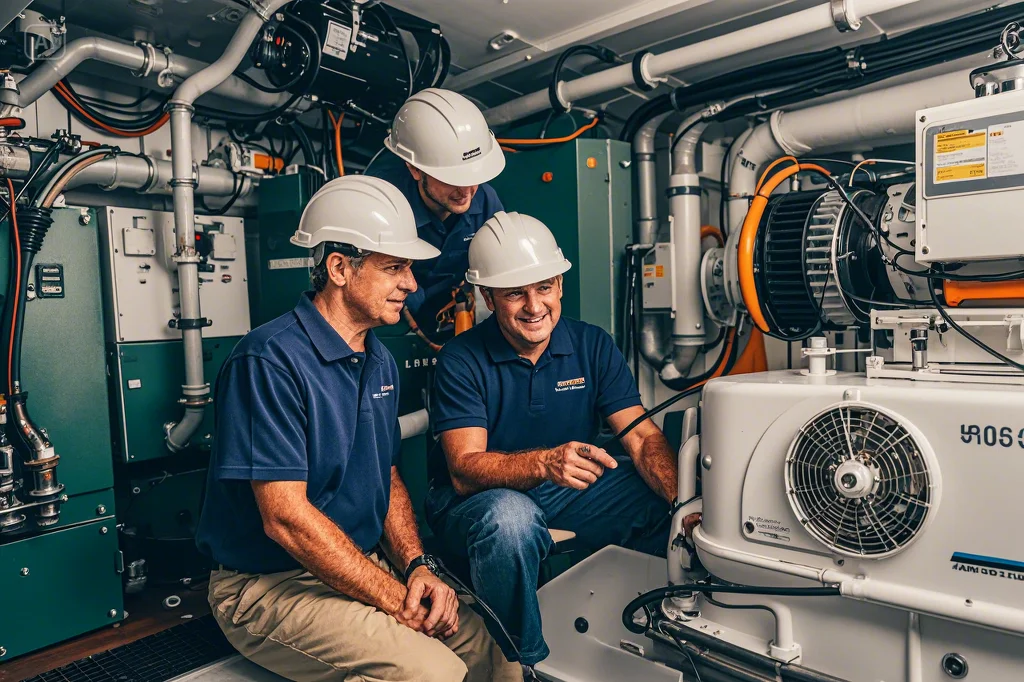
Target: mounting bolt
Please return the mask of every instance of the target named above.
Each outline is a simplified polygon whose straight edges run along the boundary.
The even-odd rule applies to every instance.
[[[88,209],[82,208],[80,214],[79,219],[79,223],[84,226],[90,224],[91,220],[91,215]]]
[[[106,535],[109,531],[109,530],[106,526],[102,526],[99,531],[101,535]]]
[[[98,515],[102,515],[106,514],[106,507],[103,505],[98,505],[96,509],[96,514]]]
[[[921,248],[922,254],[923,254],[927,255],[930,251],[929,247],[927,245],[923,245]]]
[[[0,646],[0,657],[6,656],[7,652],[6,648],[2,646]]]
[[[919,120],[919,121],[923,123],[926,122],[926,116],[922,115]]]
[[[20,571],[20,575],[23,576],[27,576],[31,573],[28,567],[23,567]]]
[[[111,609],[107,614],[109,618],[114,618],[117,616],[118,612],[116,609]]]

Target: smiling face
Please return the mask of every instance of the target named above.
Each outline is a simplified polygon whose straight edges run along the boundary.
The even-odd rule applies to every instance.
[[[468,211],[479,186],[475,185],[464,187],[447,184],[407,164],[410,172],[419,185],[420,196],[430,211],[443,220],[451,214],[461,215]]]
[[[521,355],[531,355],[543,352],[560,317],[562,290],[562,275],[526,286],[511,288],[490,288],[482,290],[486,305],[495,315],[497,322],[505,337]]]
[[[375,253],[371,253],[356,261],[333,252],[328,258],[328,268],[335,283],[340,285],[348,315],[356,322],[372,327],[395,324],[400,320],[406,298],[418,288],[411,271],[411,260]]]

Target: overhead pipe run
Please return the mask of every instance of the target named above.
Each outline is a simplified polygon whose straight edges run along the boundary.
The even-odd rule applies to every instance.
[[[67,44],[58,58],[40,62],[36,68],[18,84],[18,107],[24,109],[32,104],[86,61],[95,61],[128,69],[139,78],[146,79],[154,77],[158,87],[166,90],[177,80],[187,79],[209,67],[204,62],[160,50],[147,43],[135,44],[104,37],[90,36],[77,39]],[[291,96],[287,93],[276,95],[265,93],[234,76],[230,75],[208,91],[213,94],[235,101],[271,109],[281,105]]]
[[[67,185],[68,189],[91,185],[99,186],[102,190],[132,189],[144,194],[171,194],[173,174],[172,163],[143,155],[120,154],[95,163],[74,177]],[[234,173],[226,169],[198,165],[196,169],[196,193],[201,195],[218,196],[232,196],[238,188],[237,183],[242,182],[239,198],[251,195],[258,184],[253,177]]]
[[[740,54],[823,30],[854,28],[862,17],[912,4],[919,0],[834,0],[815,7],[752,26],[729,34],[672,50],[658,55],[648,54],[641,58],[641,73],[652,80],[687,68]],[[636,85],[633,64],[624,64],[570,81],[559,81],[557,91],[566,102],[572,102],[620,88]],[[549,89],[543,89],[520,97],[484,112],[485,118],[490,126],[499,126],[550,109]]]
[[[220,58],[182,83],[169,102],[173,176],[170,182],[172,189],[177,250],[173,259],[178,269],[181,315],[177,325],[181,329],[185,359],[185,382],[182,387],[185,412],[178,422],[165,424],[166,442],[169,449],[176,452],[186,447],[202,421],[206,406],[211,402],[209,385],[204,378],[202,343],[202,327],[210,323],[201,316],[199,293],[198,268],[200,257],[195,247],[195,213],[194,198],[196,186],[192,141],[192,119],[195,101],[228,79],[241,62],[266,20],[291,0],[269,0],[247,13]]]

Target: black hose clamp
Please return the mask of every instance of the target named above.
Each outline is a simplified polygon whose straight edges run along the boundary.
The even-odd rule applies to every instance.
[[[201,329],[212,325],[212,321],[205,317],[203,318],[191,318],[173,319],[169,320],[168,324],[169,328],[182,330]]]
[[[665,196],[668,198],[681,195],[700,195],[702,191],[699,186],[678,186],[676,187],[669,187],[665,192]]]
[[[632,60],[632,77],[637,88],[643,91],[648,92],[654,90],[659,84],[659,80],[649,77],[646,71],[645,64],[647,59],[651,54],[649,50],[644,50],[635,54]]]

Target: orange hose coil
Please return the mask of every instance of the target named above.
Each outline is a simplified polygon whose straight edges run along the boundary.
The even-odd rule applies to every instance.
[[[797,163],[780,171],[765,182],[765,177],[779,162],[790,159],[797,161],[792,157],[784,157],[767,166],[758,184],[758,189],[742,225],[739,242],[738,261],[739,276],[743,302],[756,328],[765,333],[770,333],[770,329],[761,309],[756,290],[754,271],[754,250],[759,225],[770,196],[779,185],[787,179],[802,171],[815,171],[827,177],[831,177],[828,171],[819,165]]]

